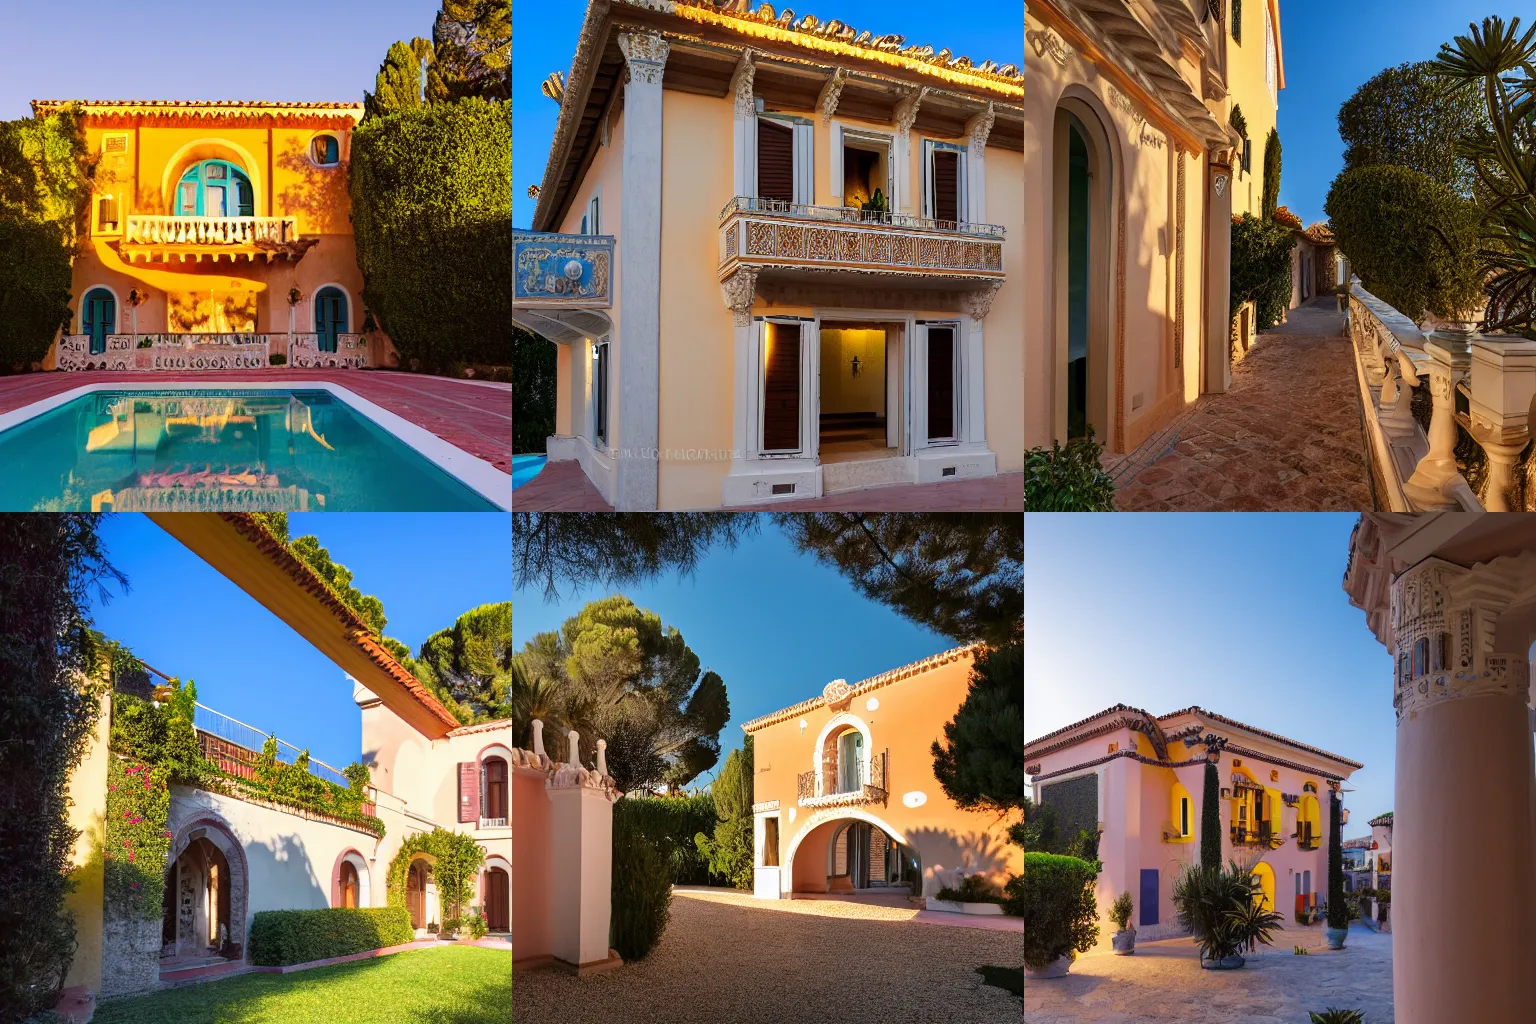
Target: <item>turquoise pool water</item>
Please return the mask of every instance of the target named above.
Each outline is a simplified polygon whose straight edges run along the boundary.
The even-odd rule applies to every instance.
[[[544,467],[546,460],[546,456],[534,455],[514,455],[512,475],[514,490],[535,477]]]
[[[0,433],[0,511],[238,511],[491,511],[496,506],[327,392],[318,390],[227,389],[102,391],[82,396]]]

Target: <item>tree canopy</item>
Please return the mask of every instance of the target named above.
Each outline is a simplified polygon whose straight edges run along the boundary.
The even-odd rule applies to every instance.
[[[409,660],[407,667],[461,721],[467,724],[511,718],[512,602],[480,605],[459,615],[452,626],[435,632],[424,641],[416,657]]]
[[[1410,168],[1445,185],[1464,198],[1470,198],[1475,175],[1471,163],[1458,151],[1458,143],[1486,123],[1476,94],[1446,89],[1435,76],[1433,61],[1405,63],[1382,71],[1363,84],[1338,110],[1338,132],[1345,144],[1344,171],[1372,165],[1393,165]]]
[[[433,44],[429,41],[418,36],[409,43],[398,41],[390,45],[376,78],[375,92],[365,93],[365,119],[397,111],[418,109],[427,104],[423,83],[423,64],[430,66],[433,59]]]
[[[665,627],[657,614],[639,608],[627,597],[613,596],[588,603],[557,630],[535,635],[516,656],[511,678],[514,743],[528,745],[533,717],[545,722],[544,744],[552,757],[595,765],[597,739],[605,739],[608,772],[625,792],[662,785],[681,787],[718,763],[720,749],[719,734],[731,715],[724,681],[713,671],[701,670],[701,662],[675,627]],[[564,731],[573,728],[580,734],[580,751],[568,752]]]
[[[510,74],[511,6],[503,0],[444,0],[433,27],[435,58],[428,69],[427,95],[432,102],[446,102],[471,97],[498,100],[511,99]]]
[[[780,527],[797,549],[838,570],[864,596],[889,606],[900,615],[960,642],[1007,643],[1022,636],[1023,520],[1018,514],[966,513],[790,513],[766,514],[713,512],[705,513],[514,513],[514,581],[518,587],[538,586],[552,597],[562,585],[622,585],[654,579],[671,572],[688,576],[712,547],[735,545],[770,521]]]

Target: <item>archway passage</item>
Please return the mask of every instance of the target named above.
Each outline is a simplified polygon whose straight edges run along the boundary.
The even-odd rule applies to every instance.
[[[920,893],[922,884],[921,863],[916,851],[900,842],[879,827],[860,819],[839,819],[820,825],[805,836],[794,853],[792,872],[792,892],[805,894],[828,893]]]
[[[413,928],[419,929],[427,926],[426,913],[426,890],[428,878],[428,869],[425,861],[417,860],[412,862],[408,870],[407,889],[407,906]]]
[[[1276,911],[1276,881],[1273,869],[1268,863],[1261,861],[1254,865],[1252,875],[1259,887],[1254,894],[1254,901],[1263,911]]]
[[[485,885],[485,915],[488,927],[491,932],[510,932],[510,880],[507,872],[500,868],[491,868],[486,872]]]
[[[339,885],[340,889],[340,906],[347,908],[357,908],[359,904],[359,893],[360,889],[358,873],[356,867],[349,862],[345,861],[341,864]]]
[[[191,841],[166,872],[167,895],[163,905],[162,936],[162,957],[224,955],[240,937],[231,916],[232,878],[228,862],[223,852],[205,837]]]

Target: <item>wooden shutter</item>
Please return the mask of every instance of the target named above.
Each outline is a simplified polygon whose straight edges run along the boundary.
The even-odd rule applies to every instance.
[[[478,822],[479,813],[479,770],[476,762],[461,762],[459,766],[459,812],[458,821],[462,823]]]
[[[932,155],[933,161],[933,214],[935,219],[943,221],[956,221],[960,220],[958,203],[959,191],[958,175],[959,171],[959,154],[951,150],[935,150]]]
[[[955,436],[954,400],[955,396],[955,329],[951,326],[930,326],[927,330],[928,343],[927,374],[927,389],[928,439],[947,439]]]
[[[765,322],[763,326],[764,368],[763,425],[763,451],[792,451],[800,449],[801,363],[800,325]]]
[[[794,202],[794,159],[793,134],[790,128],[765,118],[758,118],[758,198],[787,202]]]

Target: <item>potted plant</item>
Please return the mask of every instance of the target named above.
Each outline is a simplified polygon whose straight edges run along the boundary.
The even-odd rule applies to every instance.
[[[1024,966],[1030,978],[1043,979],[1065,976],[1076,952],[1085,952],[1095,944],[1099,935],[1098,914],[1093,888],[1102,864],[1073,857],[1036,852],[1026,852],[1023,879],[1024,918],[1030,923],[1024,934]]]
[[[1272,935],[1282,920],[1281,915],[1265,909],[1260,898],[1261,891],[1253,880],[1251,868],[1230,860],[1227,867],[1213,869],[1190,864],[1174,882],[1173,897],[1179,922],[1189,930],[1200,949],[1201,966],[1206,969],[1236,969],[1244,965],[1243,951],[1254,952],[1259,944],[1271,944]]]
[[[1131,894],[1126,890],[1112,904],[1110,915],[1118,930],[1112,937],[1112,945],[1116,955],[1128,955],[1133,953],[1136,931],[1129,923],[1134,906]]]

